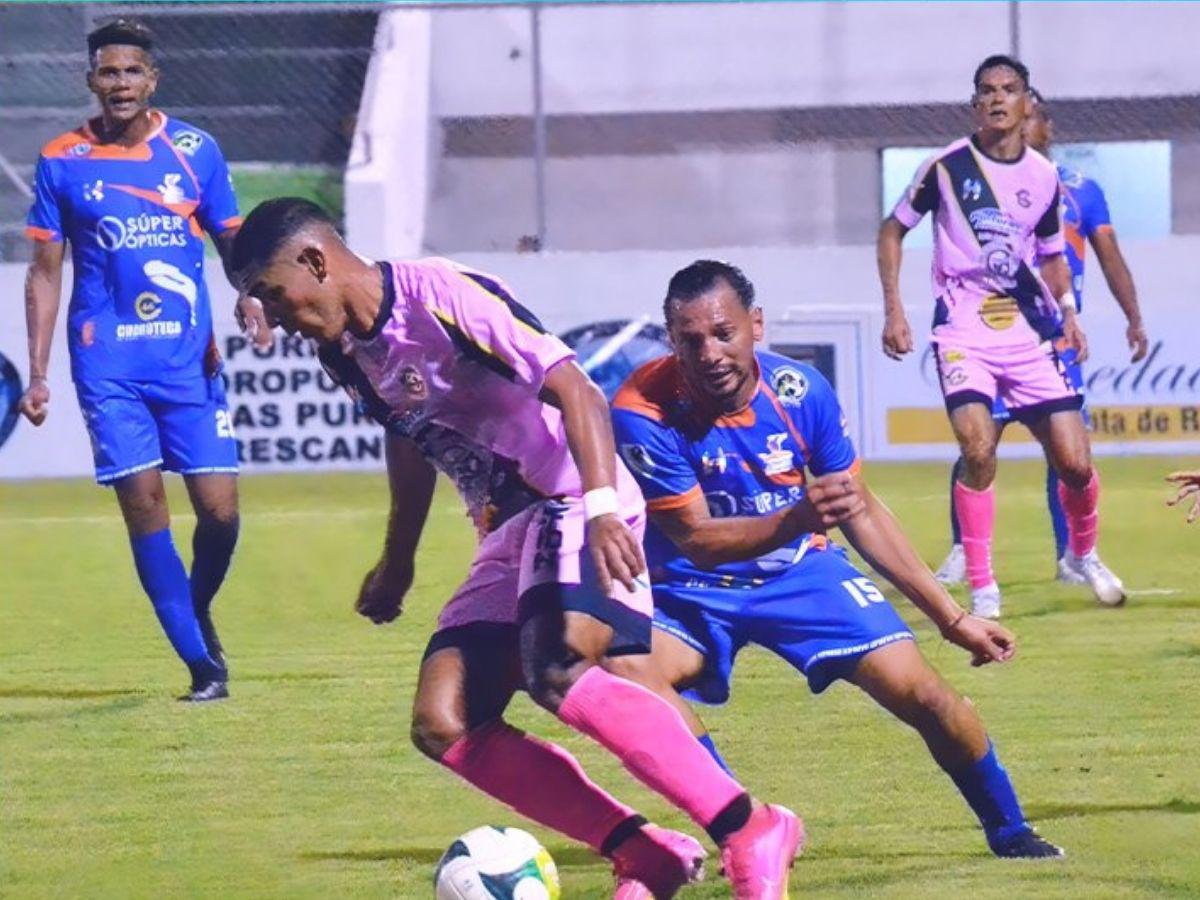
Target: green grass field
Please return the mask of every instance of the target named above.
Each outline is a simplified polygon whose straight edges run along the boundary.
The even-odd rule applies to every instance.
[[[136,581],[113,498],[84,481],[0,484],[0,895],[8,897],[252,897],[256,898],[431,897],[431,866],[454,835],[478,824],[519,820],[419,756],[406,737],[417,664],[438,608],[466,567],[473,536],[455,498],[442,491],[421,553],[416,587],[398,624],[376,629],[351,613],[352,594],[378,548],[387,498],[382,475],[244,478],[242,543],[217,615],[234,669],[233,700],[197,709],[172,702],[185,683]],[[964,656],[906,610],[929,657],[980,709],[1033,819],[1071,854],[1064,863],[1028,864],[992,860],[968,811],[914,736],[843,684],[814,699],[793,672],[760,651],[742,657],[733,703],[707,715],[719,745],[751,789],[803,813],[812,842],[792,875],[792,897],[982,898],[1200,897],[1200,593],[1196,587],[1200,527],[1186,528],[1181,511],[1164,509],[1162,474],[1183,460],[1104,460],[1102,550],[1135,594],[1124,610],[1099,609],[1083,591],[1054,584],[1039,469],[1031,463],[1002,465],[997,557],[1008,623],[1021,639],[1018,659],[1003,668],[970,669]],[[874,466],[866,473],[933,563],[944,551],[945,469],[932,465]],[[686,824],[600,752],[518,697],[512,719],[569,745],[597,779],[665,824]],[[591,854],[535,827],[561,866],[566,898],[603,898],[610,881],[606,867]],[[728,897],[727,886],[714,873],[686,897]],[[187,547],[191,519],[178,517],[177,541]],[[187,508],[176,482],[172,508]]]

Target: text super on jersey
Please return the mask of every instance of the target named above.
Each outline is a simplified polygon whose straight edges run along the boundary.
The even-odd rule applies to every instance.
[[[816,476],[852,469],[858,460],[838,401],[830,384],[815,368],[767,351],[755,352],[759,373],[758,387],[750,403],[739,412],[710,419],[700,415],[688,396],[676,359],[671,355],[649,363],[634,372],[614,397],[612,410],[614,430],[620,453],[641,487],[650,512],[681,508],[702,495],[713,518],[769,515],[803,499],[806,469]],[[720,565],[709,571],[698,568],[654,524],[652,515],[644,544],[653,583],[752,587],[787,570],[809,550],[826,546],[822,535],[801,535],[792,542],[757,559]]]
[[[241,223],[226,163],[212,136],[155,110],[156,125],[146,141],[132,147],[100,143],[90,124],[55,138],[44,146],[36,169],[34,202],[27,220],[27,235],[37,241],[70,242],[74,275],[68,318],[68,334],[74,380],[115,379],[170,382],[202,376],[203,356],[212,333],[211,310],[203,276],[204,231],[214,235]]]

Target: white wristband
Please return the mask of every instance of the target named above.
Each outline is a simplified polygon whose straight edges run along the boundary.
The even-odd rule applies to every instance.
[[[602,515],[614,514],[619,511],[618,495],[613,487],[601,487],[586,492],[583,496],[583,501],[586,520],[590,521]]]
[[[1069,309],[1074,312],[1078,311],[1077,302],[1073,291],[1067,291],[1057,299],[1061,309],[1065,311]]]

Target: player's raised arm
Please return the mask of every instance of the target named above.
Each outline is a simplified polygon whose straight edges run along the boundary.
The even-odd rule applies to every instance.
[[[47,382],[49,359],[54,329],[60,304],[63,262],[65,244],[60,241],[40,241],[35,242],[33,258],[27,271],[25,286],[25,300],[29,358],[29,384],[20,401],[19,409],[34,426],[41,424],[47,416],[50,394]]]
[[[386,459],[391,501],[388,523],[381,560],[366,574],[356,604],[356,611],[378,624],[392,621],[399,615],[404,597],[412,585],[415,569],[415,555],[431,503],[436,481],[436,471],[411,440],[389,433],[386,438]]]
[[[844,535],[869,565],[889,581],[930,619],[947,639],[972,653],[974,665],[1006,661],[1015,654],[1015,640],[1011,633],[997,624],[968,615],[950,596],[918,555],[891,512],[856,475],[857,489],[863,500],[863,510],[840,525]]]
[[[611,593],[613,580],[618,581],[628,590],[634,590],[634,580],[645,572],[646,568],[641,545],[617,513],[615,445],[607,403],[603,394],[574,361],[565,359],[547,372],[540,394],[543,401],[561,410],[569,449],[581,476],[588,527],[588,542],[603,590]]]

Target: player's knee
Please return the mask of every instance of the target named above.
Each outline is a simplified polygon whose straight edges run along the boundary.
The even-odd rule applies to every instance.
[[[1059,467],[1058,474],[1061,481],[1071,490],[1082,491],[1087,487],[1092,475],[1092,467],[1090,459],[1085,458],[1078,460],[1073,460]]]
[[[965,702],[959,694],[937,675],[931,672],[929,677],[920,680],[913,684],[910,690],[911,704],[919,711],[922,718],[931,723],[945,723],[953,719]]]
[[[410,732],[411,739],[415,747],[426,756],[437,761],[459,740],[467,733],[467,726],[460,716],[450,710],[429,706],[418,706],[414,711]]]

